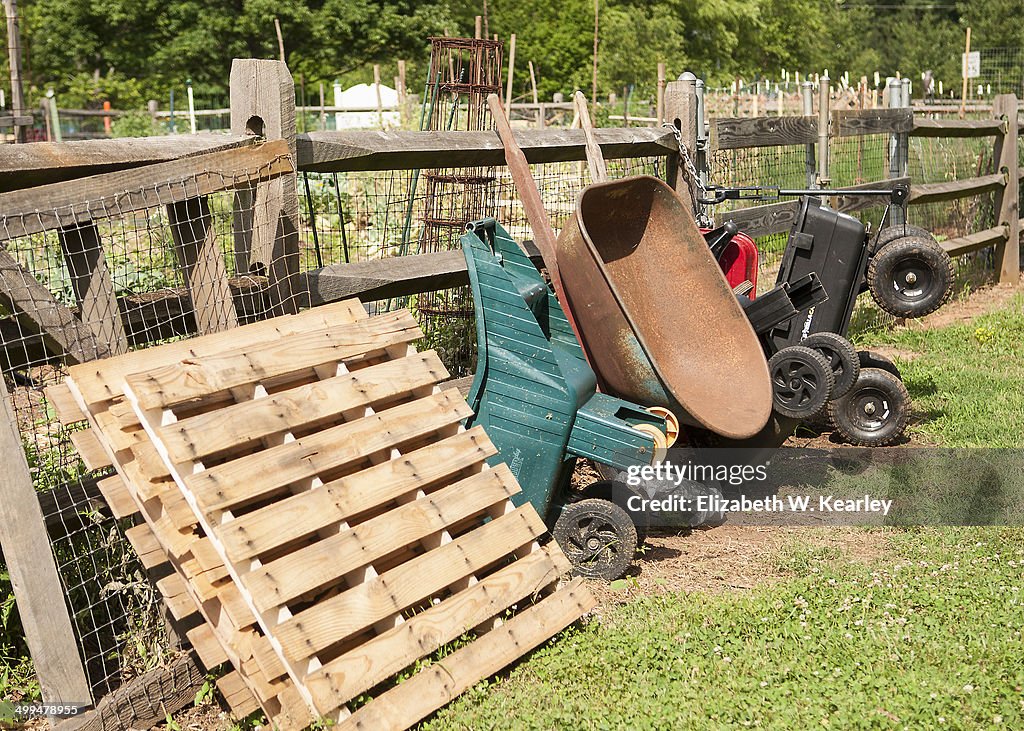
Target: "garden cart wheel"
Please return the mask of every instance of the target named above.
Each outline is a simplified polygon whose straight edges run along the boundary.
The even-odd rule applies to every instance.
[[[782,416],[798,419],[806,419],[819,412],[831,397],[834,385],[834,378],[828,361],[817,351],[802,345],[784,347],[769,360],[769,371],[772,379],[774,409]]]
[[[893,361],[887,357],[874,351],[866,350],[858,351],[860,369],[875,368],[889,372],[897,378],[902,380],[902,375],[899,369]]]
[[[909,224],[894,224],[881,229],[876,237],[872,236],[870,240],[872,253],[879,250],[886,245],[895,240],[909,237],[926,239],[935,242],[934,234],[921,227]]]
[[[811,335],[801,341],[801,345],[808,347],[819,353],[829,362],[835,381],[831,398],[837,398],[846,394],[856,381],[860,370],[860,362],[856,349],[850,341],[838,334],[829,332],[819,332]]]
[[[566,505],[555,524],[553,536],[572,564],[574,573],[585,577],[612,580],[619,578],[625,571],[634,557],[638,545],[636,529],[628,514],[621,508],[610,501],[599,499],[586,499]]]
[[[910,397],[902,381],[888,371],[876,368],[864,368],[861,372],[853,388],[843,397],[829,403],[829,416],[836,431],[848,442],[857,446],[880,446],[892,444],[902,436],[908,423],[910,412]]]
[[[637,535],[637,546],[643,545],[649,532],[649,515],[643,511],[633,511],[629,510],[628,500],[630,496],[640,494],[623,483],[612,480],[600,480],[589,485],[580,492],[585,499],[598,499],[613,503],[625,511],[633,524]]]
[[[932,241],[920,238],[902,238],[881,247],[870,260],[867,276],[868,288],[880,308],[896,317],[918,318],[933,312],[946,302],[952,291],[954,271],[952,261],[947,253],[937,244]]]

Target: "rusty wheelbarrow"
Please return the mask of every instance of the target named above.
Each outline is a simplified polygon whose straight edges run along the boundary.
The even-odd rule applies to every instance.
[[[578,327],[578,333],[602,391],[648,406],[664,406],[683,422],[731,439],[751,438],[765,427],[772,412],[772,389],[765,357],[757,337],[681,197],[663,181],[648,175],[592,184],[581,193],[576,211],[557,239],[557,260],[565,295]]]

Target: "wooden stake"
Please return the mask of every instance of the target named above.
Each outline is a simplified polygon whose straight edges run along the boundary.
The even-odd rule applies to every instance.
[[[482,39],[482,16],[478,15],[475,18],[475,32],[474,39]]]
[[[665,112],[664,105],[664,92],[666,80],[666,64],[660,61],[657,66],[657,91],[656,112],[657,124],[660,126],[664,121]]]
[[[516,46],[516,34],[512,33],[510,39],[508,69],[505,102],[505,107],[506,113],[510,113],[512,101],[512,94],[514,70]]]
[[[282,32],[280,23],[277,17],[275,17],[274,21],[279,50],[279,58],[282,63],[286,63],[285,51]]]
[[[534,66],[532,60],[528,62],[531,84],[533,105],[539,105],[539,101],[538,96]],[[538,115],[536,119],[538,128],[540,128],[544,126],[541,118],[539,108],[536,113]]]
[[[962,72],[962,89],[961,104],[958,116],[962,119],[965,117],[967,96],[968,92],[968,63],[970,51],[971,39],[971,27],[966,28],[966,38]]]
[[[597,97],[598,65],[599,20],[599,0],[594,0],[594,26],[593,49],[592,87],[591,99],[596,103]]]
[[[22,66],[19,21],[17,7],[17,0],[3,0],[6,14],[9,60],[11,84],[11,95],[12,113],[15,120],[14,130],[16,142],[25,142],[25,127],[17,123],[19,117],[25,115],[25,110],[22,80]]]
[[[373,69],[374,81],[374,85],[376,97],[376,107],[378,118],[378,125],[382,130],[384,126],[383,122],[382,99],[380,85],[380,65],[375,63]]]

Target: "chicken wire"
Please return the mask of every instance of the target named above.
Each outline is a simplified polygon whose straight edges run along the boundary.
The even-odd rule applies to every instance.
[[[0,269],[0,372],[12,397],[14,413],[50,536],[55,560],[89,684],[96,699],[162,662],[172,643],[152,581],[161,577],[147,575],[124,536],[133,519],[114,520],[95,484],[113,470],[87,471],[69,437],[82,426],[62,427],[43,390],[64,380],[70,364],[168,342],[270,316],[281,307],[266,275],[252,272],[255,254],[243,261],[237,249],[241,240],[260,244],[272,214],[269,201],[238,195],[231,188],[253,185],[265,173],[253,169],[251,178],[216,179],[211,187],[221,191],[200,197],[199,174],[127,194],[19,217],[0,215],[0,232],[5,240]],[[60,215],[61,229],[27,233],[43,227],[37,222]],[[128,210],[123,201],[144,196],[153,203],[144,209]],[[210,183],[211,173],[204,172],[204,186]]]

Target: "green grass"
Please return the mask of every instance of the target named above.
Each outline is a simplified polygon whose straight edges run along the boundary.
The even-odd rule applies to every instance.
[[[423,726],[428,729],[635,729],[830,728],[957,729],[1024,728],[1024,666],[1020,651],[1024,626],[1024,529],[991,527],[963,528],[865,529],[863,540],[875,547],[870,560],[854,560],[838,548],[800,534],[769,560],[780,581],[743,594],[666,593],[634,599],[544,645],[500,680],[478,685]],[[905,330],[870,335],[870,345],[890,345],[916,354],[899,362],[923,421],[914,428],[946,446],[1021,446],[1024,417],[1024,365],[1020,356],[1024,339],[1024,298],[1016,297],[1007,307],[969,323],[930,331]]]
[[[1024,296],[1016,295],[1008,306],[970,322],[933,330],[905,329],[884,333],[869,333],[858,341],[859,346],[888,345],[913,353],[913,357],[895,357],[913,401],[916,417],[912,431],[929,437],[943,446],[956,447],[1024,447],[1024,303]]]
[[[1024,664],[1020,660],[1023,618],[1024,533],[1013,529],[905,531],[886,535],[888,560],[872,567],[797,546],[793,550],[794,579],[744,595],[669,594],[632,601],[603,620],[568,632],[522,664],[500,683],[479,686],[441,713],[426,728],[632,729],[775,728],[1021,728],[1024,723]]]

